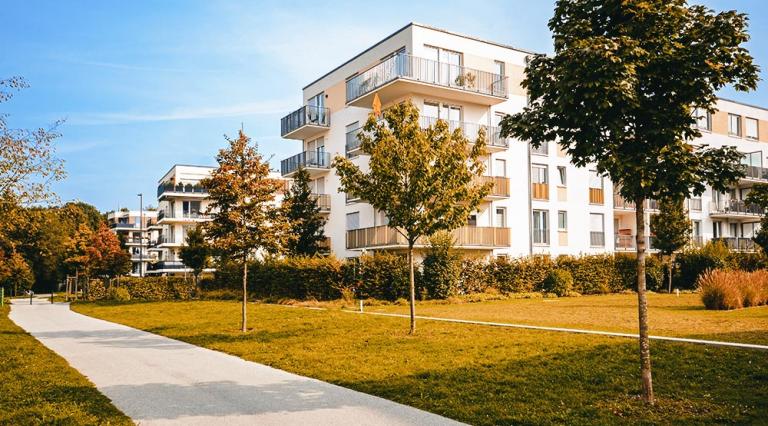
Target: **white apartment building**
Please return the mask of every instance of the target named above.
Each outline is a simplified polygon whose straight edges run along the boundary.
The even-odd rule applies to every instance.
[[[190,271],[182,262],[179,256],[180,249],[185,243],[188,230],[211,219],[206,213],[208,208],[208,191],[200,185],[200,181],[209,176],[213,169],[212,167],[176,164],[159,180],[157,191],[158,206],[157,221],[151,228],[157,231],[156,239],[151,244],[150,251],[157,253],[157,259],[149,268],[148,274],[182,274]]]
[[[452,127],[461,127],[472,141],[482,125],[489,136],[485,179],[496,185],[465,226],[454,231],[457,249],[474,256],[521,256],[535,254],[590,254],[634,249],[634,207],[615,196],[612,183],[589,168],[576,168],[554,143],[534,150],[521,141],[500,138],[498,124],[502,116],[522,110],[528,98],[520,85],[529,51],[412,22],[303,88],[304,105],[281,120],[281,137],[302,141],[302,152],[281,161],[281,175],[289,179],[301,165],[312,175],[312,186],[329,218],[324,231],[330,240],[331,251],[340,257],[355,257],[368,250],[403,250],[406,242],[389,226],[386,216],[366,203],[338,192],[340,180],[330,166],[333,156],[345,155],[365,169],[368,157],[360,152],[356,134],[372,109],[373,98],[377,93],[384,108],[409,99],[419,108],[425,126],[440,118],[448,121]],[[767,110],[721,99],[718,114],[700,119],[705,135],[700,142],[712,145],[736,145],[744,154],[750,176],[727,194],[707,193],[689,202],[696,242],[722,237],[734,248],[748,249],[757,218],[756,210],[742,203],[752,183],[768,179],[768,172],[762,167],[764,136],[759,132],[768,116]],[[649,202],[649,216],[656,203]]]
[[[108,225],[112,231],[123,241],[129,254],[131,255],[132,267],[130,274],[132,276],[139,276],[146,273],[150,265],[157,260],[157,253],[149,250],[151,235],[150,228],[156,226],[157,218],[157,211],[149,210],[135,210],[121,209],[123,210],[107,213],[107,219]]]

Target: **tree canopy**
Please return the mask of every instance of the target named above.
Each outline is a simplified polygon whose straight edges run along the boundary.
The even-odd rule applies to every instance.
[[[311,256],[317,254],[320,250],[319,244],[325,239],[323,229],[326,219],[321,215],[318,200],[319,194],[313,194],[309,185],[310,179],[309,172],[302,166],[294,176],[292,184],[286,193],[282,202],[283,212],[290,225],[291,235],[287,242],[287,252],[292,255],[298,255]]]

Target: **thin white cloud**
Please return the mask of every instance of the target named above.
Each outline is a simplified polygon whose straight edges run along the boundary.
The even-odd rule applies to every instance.
[[[71,113],[68,120],[68,124],[79,125],[98,125],[172,121],[192,120],[260,115],[277,114],[287,112],[295,107],[294,102],[287,100],[269,100],[224,106],[212,107],[180,108],[165,112],[115,112],[93,113]]]
[[[58,144],[56,149],[59,154],[68,154],[86,151],[105,145],[105,141],[71,141],[64,138]]]
[[[220,69],[204,69],[192,67],[186,68],[174,67],[150,66],[110,62],[104,61],[87,60],[78,58],[74,56],[69,56],[53,55],[52,59],[63,62],[80,65],[129,71],[165,72],[174,73],[220,73],[225,71]]]

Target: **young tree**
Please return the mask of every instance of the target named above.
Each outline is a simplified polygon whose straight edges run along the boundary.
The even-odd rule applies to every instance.
[[[317,254],[320,249],[318,244],[324,240],[323,228],[326,221],[320,213],[320,207],[317,202],[316,196],[312,194],[309,184],[310,175],[308,171],[302,167],[298,171],[294,177],[292,185],[285,195],[282,204],[283,212],[291,226],[291,238],[286,242],[288,254],[310,256]]]
[[[199,291],[198,285],[199,277],[203,270],[208,266],[210,259],[210,247],[206,241],[202,227],[194,227],[187,232],[186,243],[180,250],[180,258],[185,265],[193,270],[193,274],[194,284],[198,295]]]
[[[92,246],[94,236],[94,232],[85,224],[80,223],[77,232],[67,240],[64,247],[66,256],[64,261],[71,271],[74,271],[78,284],[81,275],[86,276],[86,283],[98,265],[98,255]]]
[[[5,288],[7,294],[18,295],[20,291],[31,289],[34,283],[34,276],[28,263],[20,253],[14,251],[6,255],[4,251],[0,250],[0,287]]]
[[[410,101],[390,107],[384,113],[382,122],[371,113],[359,137],[362,151],[369,155],[369,172],[365,173],[356,165],[342,156],[337,156],[332,163],[341,179],[341,190],[368,202],[376,209],[385,212],[391,226],[407,240],[410,275],[410,333],[415,334],[415,291],[413,248],[419,237],[431,235],[440,230],[452,230],[467,223],[469,215],[489,192],[492,185],[476,183],[476,178],[484,173],[484,165],[480,158],[485,152],[485,131],[481,130],[473,146],[469,148],[469,142],[460,129],[451,132],[443,119],[426,129],[422,129],[417,108]]]
[[[760,228],[755,233],[752,239],[762,250],[764,254],[768,254],[768,184],[757,184],[752,187],[745,200],[749,204],[757,205],[762,210],[763,214],[760,220]]]
[[[217,156],[218,168],[213,171],[210,177],[202,180],[200,184],[208,189],[210,199],[209,212],[212,216],[212,221],[205,223],[205,232],[217,254],[226,258],[242,262],[243,277],[242,302],[242,333],[247,331],[246,316],[248,260],[259,250],[274,253],[282,251],[287,225],[275,202],[276,195],[283,185],[281,180],[269,178],[269,164],[263,160],[256,147],[250,145],[250,139],[241,130],[237,139],[226,138],[230,146],[219,151]]]
[[[619,186],[621,195],[636,204],[638,308],[643,399],[653,404],[653,395],[648,330],[645,273],[644,203],[648,198],[684,198],[691,194],[702,194],[707,183],[717,190],[723,190],[743,173],[739,163],[741,156],[734,147],[714,148],[690,144],[701,135],[695,125],[695,108],[715,112],[716,91],[730,83],[738,90],[754,89],[758,80],[758,71],[743,43],[748,40],[746,16],[733,11],[717,13],[703,6],[688,6],[684,0],[558,0],[553,18],[548,22],[554,38],[554,56],[531,56],[522,85],[528,90],[529,104],[522,112],[505,118],[502,123],[502,134],[529,141],[533,147],[555,140],[578,167],[592,164]]]
[[[661,254],[667,258],[668,280],[668,292],[671,293],[672,289],[672,276],[674,268],[675,253],[686,246],[689,242],[692,231],[692,223],[688,216],[687,210],[684,206],[684,202],[681,198],[680,200],[661,200],[659,204],[659,214],[651,216],[650,229],[655,236],[653,245]]]
[[[111,277],[128,274],[131,270],[132,263],[130,254],[121,247],[120,242],[116,234],[107,227],[105,223],[101,222],[96,232],[92,233],[92,238],[90,244],[90,250],[93,254],[94,265],[94,274]]]

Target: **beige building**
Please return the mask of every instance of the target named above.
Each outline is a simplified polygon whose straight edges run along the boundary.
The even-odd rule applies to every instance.
[[[107,220],[109,228],[114,232],[125,246],[131,256],[132,266],[130,275],[135,276],[140,276],[146,273],[150,267],[157,259],[157,253],[149,250],[151,237],[151,228],[155,227],[157,223],[157,211],[149,210],[134,210],[122,209],[119,211],[115,211],[107,213]]]

